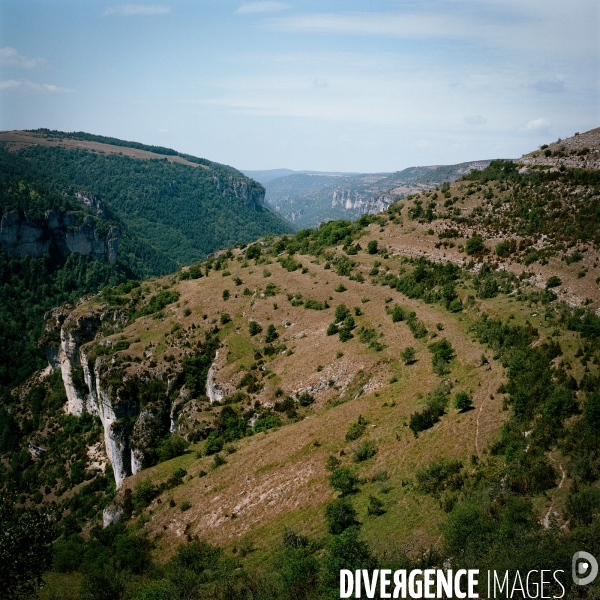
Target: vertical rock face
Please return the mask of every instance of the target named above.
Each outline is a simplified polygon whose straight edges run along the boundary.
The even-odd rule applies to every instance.
[[[82,204],[95,211],[96,215],[102,219],[106,219],[110,218],[108,210],[105,205],[100,199],[95,196],[88,194],[84,192],[76,192],[75,196]]]
[[[211,403],[217,402],[221,401],[224,395],[223,391],[220,386],[215,380],[216,367],[216,363],[219,355],[219,351],[217,350],[214,362],[212,364],[208,372],[206,386],[206,395]]]
[[[170,405],[167,385],[162,382],[162,373],[156,373],[149,377],[129,374],[109,356],[94,356],[88,343],[96,338],[100,332],[123,323],[124,315],[117,311],[87,310],[61,307],[46,314],[46,330],[40,343],[44,346],[52,368],[60,369],[67,397],[65,412],[78,416],[86,412],[98,416],[103,426],[106,452],[112,466],[117,487],[121,486],[124,478],[140,471],[146,460],[168,428]],[[140,411],[140,401],[145,395],[143,391],[154,385],[152,399],[144,409]]]
[[[264,206],[265,190],[263,186],[249,179],[238,179],[233,176],[228,177],[225,183],[222,177],[219,173],[213,173],[213,181],[218,192],[225,196],[232,193],[237,198],[243,200],[245,205],[257,208]]]
[[[338,206],[347,211],[353,211],[358,217],[362,214],[376,214],[385,210],[395,201],[391,194],[385,194],[373,195],[369,193],[364,193],[354,190],[342,188],[335,188],[332,193],[332,198],[331,207],[334,208]]]
[[[76,307],[65,306],[46,313],[46,329],[39,344],[45,348],[51,367],[60,370],[67,398],[64,409],[69,414],[79,416],[86,412],[99,418],[103,427],[106,454],[112,466],[117,487],[121,487],[125,478],[136,473],[156,460],[158,445],[169,432],[186,431],[187,422],[179,423],[180,418],[187,418],[187,407],[195,402],[185,384],[184,369],[181,364],[173,369],[172,362],[150,368],[144,367],[112,349],[114,339],[110,336],[128,323],[128,317],[124,311],[94,302],[81,304]],[[216,347],[208,344],[205,356],[211,361],[210,374],[199,385],[213,401],[223,396],[223,389],[215,380],[217,353]],[[190,429],[188,435],[195,432]]]
[[[75,218],[73,214],[47,210],[44,219],[33,219],[18,209],[3,214],[0,223],[0,248],[15,257],[31,256],[37,259],[47,253],[63,256],[72,251],[99,261],[115,263],[121,235],[117,227],[111,226],[106,235],[102,235],[94,226],[94,218],[86,217],[82,226],[74,228]]]

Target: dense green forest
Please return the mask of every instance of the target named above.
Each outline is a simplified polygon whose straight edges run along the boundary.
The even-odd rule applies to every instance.
[[[86,150],[39,146],[31,146],[12,156],[2,150],[2,161],[11,163],[11,171],[26,181],[41,183],[56,194],[71,193],[83,190],[102,199],[123,232],[118,260],[139,277],[166,274],[181,265],[205,258],[208,253],[240,241],[248,242],[268,233],[286,233],[291,229],[266,208],[254,200],[264,192],[260,185],[232,169],[211,163],[209,169],[170,162],[166,159],[144,160],[116,154],[106,155]],[[241,196],[245,193],[251,200]]]

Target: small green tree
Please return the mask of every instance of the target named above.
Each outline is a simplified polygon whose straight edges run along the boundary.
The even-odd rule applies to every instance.
[[[342,321],[351,313],[345,304],[341,304],[336,307],[335,312],[335,322],[337,323]]]
[[[455,408],[461,411],[465,411],[469,409],[473,406],[473,401],[471,396],[467,392],[463,391],[460,391],[455,394],[454,405]]]
[[[466,243],[465,252],[469,255],[477,254],[483,252],[486,248],[482,237],[478,235],[475,235],[468,239]]]
[[[276,340],[279,336],[274,325],[270,324],[267,328],[265,339],[265,342],[270,343]]]
[[[223,290],[222,295],[223,300],[227,301],[230,297],[230,292],[228,289],[224,289],[226,290]]]
[[[339,574],[341,569],[355,570],[360,569],[374,569],[377,565],[377,560],[371,553],[367,543],[358,539],[360,529],[357,525],[348,528],[340,534],[333,537],[327,547],[325,556],[323,558],[323,587],[331,593],[328,597],[339,597]]]
[[[357,421],[351,423],[346,433],[345,439],[349,442],[357,440],[364,432],[367,424],[367,421],[360,414]]]
[[[315,399],[311,394],[306,391],[304,391],[298,398],[298,402],[300,406],[304,406],[305,407],[310,405],[314,403]]]
[[[558,276],[554,275],[547,280],[546,287],[547,289],[555,287],[560,287],[558,286],[562,285],[562,281]]]
[[[354,462],[362,462],[371,458],[376,454],[377,450],[377,446],[375,440],[364,440],[360,446],[354,448],[352,457]]]
[[[415,347],[409,346],[408,347],[404,349],[401,353],[401,357],[406,365],[409,365],[415,362],[416,352],[414,348]]]
[[[392,321],[395,322],[399,322],[405,319],[405,315],[404,311],[400,306],[396,305],[395,305],[391,311]]]
[[[367,509],[368,515],[379,516],[385,513],[383,502],[375,496],[371,495],[369,497],[369,503]]]
[[[367,248],[368,253],[372,255],[377,254],[378,250],[378,242],[375,240],[373,240],[368,243]]]
[[[256,259],[260,258],[261,254],[261,247],[257,244],[253,244],[246,249],[245,256],[248,259]]]
[[[181,455],[185,452],[189,445],[189,444],[184,438],[179,435],[173,435],[166,439],[159,445],[158,452],[159,460],[162,462]]]
[[[349,495],[357,491],[358,477],[354,471],[347,467],[338,467],[332,473],[329,480],[330,485],[343,496]]]
[[[250,321],[249,324],[249,332],[251,336],[254,336],[262,332],[262,328],[258,322],[254,321]]]
[[[356,512],[351,503],[347,498],[338,498],[326,506],[325,516],[329,532],[337,536],[349,527],[358,524],[356,520]]]
[[[511,251],[510,242],[506,241],[503,241],[497,244],[495,249],[496,253],[499,257],[507,257],[510,253]]]
[[[330,455],[327,460],[325,466],[328,471],[332,472],[336,470],[341,464],[341,462],[338,458],[333,455]]]

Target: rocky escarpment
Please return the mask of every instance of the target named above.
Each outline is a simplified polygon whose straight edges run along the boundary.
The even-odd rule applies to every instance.
[[[67,399],[64,409],[66,413],[79,416],[86,412],[99,417],[103,427],[106,453],[113,468],[117,488],[121,486],[125,478],[156,462],[158,445],[170,432],[189,437],[191,431],[186,420],[197,399],[193,399],[185,384],[185,367],[182,362],[165,362],[160,366],[154,364],[149,368],[131,360],[125,352],[130,344],[114,334],[130,322],[131,315],[124,310],[101,303],[92,305],[88,304],[75,308],[67,306],[55,309],[46,314],[46,329],[40,343],[44,347],[51,367],[61,372]],[[202,393],[208,388],[206,379],[209,365],[216,359],[213,347],[204,357],[206,366],[201,385]],[[207,422],[204,431],[193,430],[193,435],[205,437],[212,428]],[[210,392],[219,387],[210,376]]]
[[[103,385],[103,366],[100,358],[95,360],[85,352],[83,346],[94,339],[101,329],[109,329],[123,323],[127,319],[118,311],[107,311],[97,312],[90,310],[82,314],[74,315],[68,306],[55,309],[46,315],[46,330],[40,343],[44,346],[51,368],[60,370],[64,385],[67,399],[64,409],[67,414],[80,416],[85,412],[98,416],[104,428],[104,438],[107,455],[113,467],[117,487],[121,485],[123,478],[132,473],[131,457],[127,455],[127,444],[118,423],[119,417],[127,416],[131,411],[124,410],[111,399],[109,391]]]
[[[581,134],[578,133],[571,137],[563,140],[559,138],[556,142],[541,146],[539,150],[524,155],[516,161],[521,165],[534,166],[549,166],[557,168],[563,167],[593,169],[600,169],[600,127]]]
[[[15,257],[31,256],[37,259],[47,253],[57,256],[63,256],[73,252],[89,257],[94,260],[116,263],[119,243],[121,236],[119,229],[111,225],[106,234],[101,234],[95,226],[94,218],[90,216],[84,218],[83,224],[79,227],[75,226],[75,214],[47,210],[43,219],[35,219],[20,210],[12,210],[4,213],[0,221],[0,248]]]
[[[246,206],[257,208],[264,206],[265,190],[263,186],[253,180],[247,179],[239,179],[233,176],[229,176],[225,182],[223,176],[219,173],[213,173],[213,181],[218,191],[225,197],[233,191],[233,195],[237,198],[242,200]]]
[[[332,195],[332,200],[331,204],[332,208],[339,206],[346,210],[356,212],[359,216],[362,214],[376,214],[385,210],[394,202],[396,198],[390,194],[371,195],[358,192],[354,190],[339,188],[334,188]]]

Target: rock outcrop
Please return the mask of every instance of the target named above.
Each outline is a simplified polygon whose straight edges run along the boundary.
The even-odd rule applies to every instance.
[[[117,341],[111,335],[127,324],[129,318],[123,310],[102,303],[94,304],[87,303],[74,308],[67,305],[46,313],[46,329],[39,344],[45,349],[51,368],[60,370],[67,398],[64,409],[69,414],[80,416],[86,412],[98,416],[103,426],[105,450],[113,469],[117,488],[121,487],[124,478],[136,473],[156,460],[158,445],[167,434],[178,432],[188,438],[190,432],[185,423],[179,423],[181,415],[190,412],[185,408],[194,402],[185,386],[181,363],[165,363],[160,367],[145,368],[118,352]],[[223,392],[214,380],[216,349],[208,356],[213,366],[203,388],[212,399],[222,397]],[[209,430],[194,434],[205,438]]]
[[[85,345],[94,339],[101,329],[108,330],[123,324],[127,318],[119,311],[111,310],[87,311],[81,314],[66,307],[60,307],[46,314],[46,330],[41,342],[44,346],[51,366],[60,369],[67,398],[64,412],[78,416],[86,412],[98,416],[103,424],[106,453],[113,467],[116,484],[120,487],[124,478],[140,470],[143,462],[143,450],[134,448],[131,443],[132,425],[134,433],[137,426],[138,438],[143,438],[138,431],[144,430],[145,411],[140,414],[135,399],[123,393],[121,384],[126,382],[125,378],[115,376],[113,365],[103,356],[95,357]],[[51,342],[57,339],[57,330],[60,334],[58,345]]]
[[[367,193],[363,193],[353,190],[341,188],[334,188],[332,195],[332,200],[331,204],[332,208],[339,206],[348,211],[354,211],[357,215],[368,214],[376,214],[385,210],[396,200],[391,194],[386,194],[372,195]]]
[[[115,264],[121,235],[118,228],[111,226],[104,236],[94,227],[94,217],[86,216],[81,226],[75,227],[75,214],[50,210],[46,211],[44,219],[35,219],[19,210],[4,212],[0,221],[0,248],[15,257],[31,256],[37,259],[47,253],[53,255],[63,256],[73,252],[101,261]],[[100,210],[99,205],[94,208]]]
[[[245,179],[239,179],[233,176],[229,176],[224,184],[222,175],[218,173],[213,173],[213,181],[218,191],[225,197],[233,191],[233,195],[237,198],[242,200],[246,206],[257,208],[264,206],[265,190],[263,186],[253,180]]]
[[[515,161],[521,165],[534,166],[548,166],[556,168],[564,167],[571,168],[600,169],[600,127],[580,134],[578,133],[571,137],[563,140],[559,139],[555,142],[541,146],[539,150],[524,155]]]

